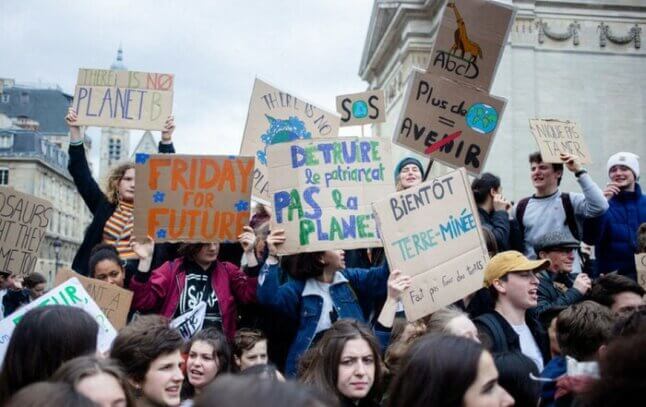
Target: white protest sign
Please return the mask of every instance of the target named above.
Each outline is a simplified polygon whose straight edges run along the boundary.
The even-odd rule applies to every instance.
[[[86,311],[97,321],[99,328],[97,339],[97,349],[101,352],[107,352],[116,337],[117,333],[103,312],[84,288],[80,281],[76,278],[71,278],[53,289],[48,293],[6,317],[0,321],[0,361],[3,360],[8,347],[11,336],[16,326],[27,312],[37,307],[52,305],[62,305],[80,308]]]
[[[271,205],[274,211],[271,221],[271,229],[284,229],[287,239],[279,249],[280,255],[329,250],[377,247],[381,245],[370,204],[395,190],[391,157],[391,144],[387,140],[375,138],[342,137],[344,138],[307,140],[270,146],[268,168]]]
[[[203,300],[194,309],[177,317],[171,321],[170,326],[173,328],[178,329],[183,338],[187,341],[191,339],[193,335],[202,329],[206,313],[207,304]]]
[[[379,89],[365,92],[337,96],[336,101],[336,108],[338,113],[341,114],[341,126],[349,126],[386,122],[385,98],[384,91]]]
[[[412,286],[401,296],[408,321],[413,321],[425,316],[466,296],[482,287],[484,268],[489,259],[474,199],[464,167],[444,176],[390,195],[384,200],[372,204],[375,213],[389,265],[392,270],[399,269],[412,278]]]
[[[562,163],[560,156],[561,153],[575,155],[580,159],[581,163],[587,164],[592,162],[590,153],[585,143],[582,132],[577,123],[569,121],[563,121],[552,119],[529,119],[530,130],[538,145],[543,162],[550,163]]]

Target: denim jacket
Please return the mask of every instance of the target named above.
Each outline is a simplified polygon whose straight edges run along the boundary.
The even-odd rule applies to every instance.
[[[265,264],[260,272],[257,294],[258,302],[269,307],[274,311],[284,315],[298,324],[298,330],[289,350],[286,363],[286,374],[291,377],[296,376],[298,359],[310,347],[315,336],[316,328],[322,312],[323,299],[315,290],[311,290],[312,278],[305,281],[299,280],[291,280],[281,285],[278,278],[282,270],[278,264],[272,265]],[[332,301],[340,319],[354,319],[365,323],[374,309],[374,305],[385,299],[389,272],[387,264],[382,266],[369,269],[346,269],[336,273],[329,290]]]

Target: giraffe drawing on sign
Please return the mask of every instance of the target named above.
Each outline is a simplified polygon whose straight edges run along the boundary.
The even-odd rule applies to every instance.
[[[464,21],[459,12],[454,1],[447,4],[447,7],[452,8],[454,12],[458,28],[454,34],[454,44],[449,52],[454,55],[458,49],[462,51],[461,57],[464,59],[465,53],[471,54],[470,62],[475,63],[477,57],[483,58],[482,50],[478,44],[470,40],[468,37]]]

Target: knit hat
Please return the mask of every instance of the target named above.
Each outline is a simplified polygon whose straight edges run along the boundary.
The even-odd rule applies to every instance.
[[[640,173],[639,160],[638,162],[639,157],[635,154],[630,152],[620,152],[613,155],[608,159],[607,166],[607,172],[609,172],[612,167],[616,165],[621,165],[627,167],[632,170],[634,174],[636,179],[639,177]]]
[[[486,267],[484,273],[484,286],[489,288],[494,280],[499,279],[510,273],[522,271],[532,271],[546,268],[549,264],[549,260],[528,260],[522,253],[511,250],[496,254],[489,262]]]
[[[424,169],[420,161],[412,157],[407,157],[403,159],[397,164],[395,171],[395,180],[398,180],[398,178],[401,172],[404,167],[410,164],[416,165],[419,169],[422,176],[422,180],[424,177]]]

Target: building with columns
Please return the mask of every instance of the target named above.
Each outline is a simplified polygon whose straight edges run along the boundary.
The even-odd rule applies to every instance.
[[[607,181],[605,164],[608,157],[618,151],[633,151],[646,160],[646,49],[642,47],[643,29],[646,25],[646,3],[642,0],[506,0],[518,9],[491,93],[509,100],[484,170],[501,176],[506,197],[517,200],[532,193],[529,175],[528,154],[538,149],[529,131],[528,119],[537,117],[573,120],[579,123],[594,161],[588,166],[593,179],[602,187]],[[384,88],[386,95],[387,122],[373,125],[372,134],[391,139],[403,102],[403,95],[408,77],[413,67],[424,69],[428,66],[433,41],[445,2],[433,0],[375,0],[359,70],[360,77],[367,82],[370,89]],[[565,175],[563,185],[564,190],[578,191],[574,176]],[[434,164],[432,174],[437,175],[448,170],[445,166]],[[398,157],[411,154],[406,150],[397,148]]]

